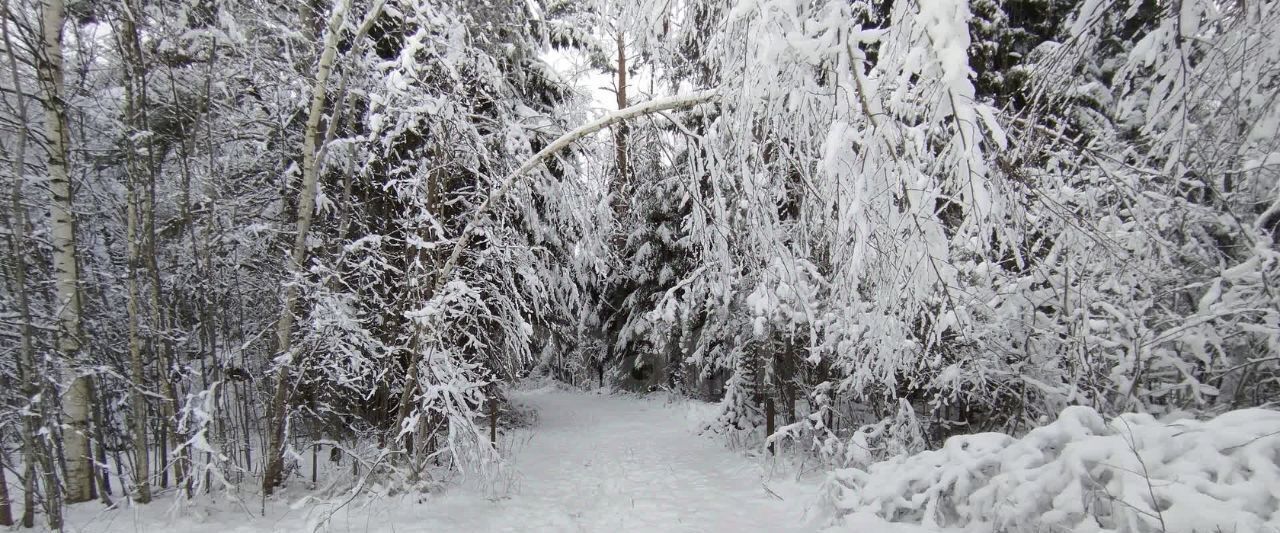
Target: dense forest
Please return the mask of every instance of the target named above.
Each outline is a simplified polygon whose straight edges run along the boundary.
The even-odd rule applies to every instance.
[[[699,431],[736,449],[820,466],[831,521],[872,503],[872,485],[956,437],[996,431],[1016,440],[1070,420],[1104,433],[1107,420],[1222,420],[1240,408],[1265,421],[1280,392],[1280,9],[1274,0],[3,0],[0,131],[0,272],[0,524],[63,530],[65,513],[93,499],[113,505],[196,505],[204,498],[235,498],[259,513],[283,488],[316,482],[316,456],[331,464],[333,494],[358,494],[368,485],[423,492],[467,475],[498,476],[507,457],[495,444],[499,413],[518,412],[508,393],[517,382],[540,379],[578,388],[667,394],[717,405]],[[1150,499],[1107,531],[1172,531],[1150,482]],[[995,517],[914,514],[881,507],[884,518],[944,525]],[[1246,506],[1274,529],[1280,480]],[[1275,471],[1280,439],[1269,425],[1250,435],[1273,459],[1248,475]],[[1003,531],[1057,531],[1053,523],[1009,522]]]

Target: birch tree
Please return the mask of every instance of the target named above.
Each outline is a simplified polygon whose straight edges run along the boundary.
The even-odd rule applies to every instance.
[[[330,10],[328,24],[325,28],[320,55],[316,64],[316,76],[312,86],[310,104],[303,133],[302,166],[293,243],[288,261],[290,277],[285,282],[283,308],[276,326],[275,349],[280,358],[276,372],[274,391],[268,411],[268,430],[269,442],[263,479],[263,493],[270,496],[278,482],[283,465],[284,443],[288,413],[288,397],[294,353],[290,351],[292,328],[297,300],[297,290],[295,277],[302,269],[307,257],[307,238],[313,220],[317,182],[316,157],[320,121],[323,115],[328,80],[336,57],[339,32],[351,4],[349,0],[336,0]]]
[[[63,92],[63,64],[62,37],[64,18],[63,0],[44,0],[41,10],[41,36],[43,47],[37,63],[45,113],[44,121],[48,155],[49,188],[52,196],[51,209],[53,259],[58,311],[58,349],[64,361],[68,382],[62,401],[67,427],[63,434],[66,459],[66,500],[71,503],[91,500],[93,478],[89,447],[90,383],[78,365],[81,342],[81,303],[75,233],[75,210],[68,158],[69,142],[66,102]]]
[[[311,98],[303,134],[301,177],[294,240],[289,259],[283,309],[276,326],[276,352],[281,355],[275,378],[275,389],[268,412],[268,427],[269,445],[263,483],[264,494],[270,495],[283,467],[284,442],[288,412],[288,395],[291,370],[295,354],[290,350],[292,329],[298,297],[296,278],[303,270],[308,254],[308,236],[313,222],[320,162],[318,157],[323,139],[319,127],[324,113],[329,78],[334,69],[340,32],[351,8],[351,0],[334,0],[325,30],[321,52],[316,65],[316,77],[312,86]],[[366,15],[354,35],[353,41],[361,41],[381,12],[386,0],[378,0]],[[339,119],[336,113],[329,118],[331,122]]]

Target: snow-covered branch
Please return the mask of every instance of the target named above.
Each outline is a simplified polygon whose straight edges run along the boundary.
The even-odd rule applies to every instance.
[[[542,164],[551,157],[578,141],[613,125],[639,117],[660,112],[694,107],[715,101],[719,96],[719,92],[713,88],[688,95],[677,95],[653,100],[615,111],[566,133],[538,152],[505,177],[474,212],[458,239],[449,257],[438,273],[435,282],[435,289],[443,287],[456,264],[470,242],[479,223],[506,194],[520,178]]]

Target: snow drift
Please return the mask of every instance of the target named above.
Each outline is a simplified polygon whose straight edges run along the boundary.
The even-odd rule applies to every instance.
[[[1188,420],[1161,422],[1146,414],[1124,414],[1108,421],[1091,408],[1068,407],[1055,422],[1036,429],[1019,439],[998,432],[950,437],[941,449],[897,457],[860,468],[839,469],[830,476],[823,498],[840,520],[853,513],[874,514],[889,521],[919,523],[926,526],[959,527],[967,531],[1184,532],[1235,532],[1280,531],[1280,412],[1262,409],[1235,410],[1206,421]]]

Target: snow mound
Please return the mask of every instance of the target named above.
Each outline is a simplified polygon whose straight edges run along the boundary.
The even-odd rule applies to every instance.
[[[1280,412],[1262,409],[1232,411],[1207,421],[1187,420],[1161,422],[1146,414],[1123,414],[1109,421],[1090,408],[1070,407],[1053,423],[1033,430],[1020,439],[993,432],[949,438],[941,449],[874,463],[865,469],[847,468],[833,472],[824,490],[824,502],[840,521],[869,512],[891,522],[910,522],[932,527],[959,527],[966,531],[1181,532],[1261,532],[1280,530]]]

